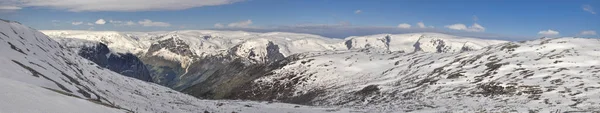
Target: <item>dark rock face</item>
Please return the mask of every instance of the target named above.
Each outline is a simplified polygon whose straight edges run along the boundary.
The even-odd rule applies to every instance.
[[[447,52],[451,49],[447,46],[446,45],[444,41],[440,39],[435,39],[437,40],[432,40],[432,41],[436,47],[436,52],[438,53],[442,53]]]
[[[384,42],[387,49],[389,50],[390,43],[391,41],[391,37],[389,35],[385,37],[385,41]]]
[[[345,40],[345,44],[347,48],[347,49],[351,49],[352,47],[352,40],[347,40],[346,42]]]
[[[108,47],[105,44],[99,43],[97,45],[89,47],[84,47],[80,50],[78,54],[83,57],[94,62],[99,65],[110,70],[121,74],[125,76],[131,77],[145,81],[152,82],[152,78],[149,71],[146,67],[143,62],[134,55],[130,53],[124,54],[116,53],[111,53]]]
[[[273,62],[284,59],[286,57],[281,53],[280,53],[279,49],[280,49],[278,45],[276,45],[272,42],[269,42],[266,49],[267,49],[267,56],[268,62]]]

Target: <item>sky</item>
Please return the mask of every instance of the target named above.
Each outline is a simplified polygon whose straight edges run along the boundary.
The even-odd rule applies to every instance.
[[[583,37],[592,38],[599,37],[600,27],[600,1],[596,0],[164,0],[158,1],[142,0],[0,0],[0,18],[17,21],[40,30],[99,30],[122,31],[161,31],[184,30],[239,30],[257,32],[289,32],[308,33],[337,38],[344,38],[350,36],[389,33],[436,32],[458,35],[485,38],[512,40],[523,40],[544,37]]]

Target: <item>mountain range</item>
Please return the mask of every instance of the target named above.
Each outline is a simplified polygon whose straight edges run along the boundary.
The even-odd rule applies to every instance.
[[[47,112],[51,113],[82,112],[114,113],[119,112],[237,112],[350,112],[350,109],[317,107],[269,102],[258,102],[234,100],[202,100],[156,84],[130,77],[123,76],[79,55],[78,53],[38,31],[13,21],[3,20],[0,23],[0,52],[4,53],[0,55],[0,87],[4,90],[0,90],[0,112]]]
[[[261,33],[237,31],[191,30],[187,31],[141,32],[50,30],[40,32],[13,21],[0,21],[0,40],[3,46],[0,60],[3,64],[0,70],[0,86],[6,89],[1,97],[17,103],[0,103],[1,112],[28,112],[55,110],[51,112],[117,112],[448,112],[598,112],[600,104],[600,65],[599,40],[573,37],[549,38],[515,42],[456,36],[438,33],[383,34],[364,36],[353,36],[342,39],[330,38],[308,34],[277,32]],[[33,101],[45,100],[41,104]]]

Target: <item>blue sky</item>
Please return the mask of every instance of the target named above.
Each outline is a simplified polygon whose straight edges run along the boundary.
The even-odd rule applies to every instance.
[[[231,30],[240,30],[262,32],[280,31],[291,32],[312,33],[332,37],[342,37],[356,35],[365,35],[383,33],[429,32],[438,32],[496,38],[509,38],[513,40],[536,38],[544,36],[552,37],[567,36],[590,37],[598,37],[597,33],[600,29],[600,1],[596,0],[452,0],[286,0],[171,0],[175,2],[156,3],[143,0],[87,0],[83,2],[75,0],[58,0],[51,2],[47,0],[2,0],[0,4],[0,18],[18,21],[37,29],[48,30],[66,29],[83,30],[151,31],[166,30],[212,29]],[[419,26],[419,21],[425,26]],[[106,22],[97,21],[101,19]]]

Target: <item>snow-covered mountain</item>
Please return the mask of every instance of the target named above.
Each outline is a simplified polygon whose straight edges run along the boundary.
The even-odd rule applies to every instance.
[[[308,100],[300,101],[306,104],[326,106],[342,106],[405,112],[413,111],[422,112],[442,112],[446,111],[465,112],[592,112],[600,112],[600,64],[600,58],[599,39],[568,38],[546,39],[506,43],[485,47],[479,50],[466,52],[444,53],[431,53],[423,52],[407,53],[397,52],[389,53],[370,50],[329,52],[311,52],[294,55],[290,62],[279,68],[269,72],[269,74],[256,79],[242,88],[238,88],[233,97],[260,100],[281,100],[309,96]]]
[[[211,112],[351,112],[347,109],[310,107],[306,106],[288,104],[238,101],[201,100],[162,86],[123,76],[117,73],[104,68],[80,56],[74,51],[51,39],[42,33],[13,21],[1,20],[0,25],[0,51],[0,64],[0,101],[0,112],[47,112],[54,113],[77,112],[97,112],[102,113],[125,112]]]
[[[374,48],[379,48],[393,52],[397,51],[412,52],[417,49],[421,51],[430,52],[456,52],[460,51],[464,48],[477,49],[490,45],[506,42],[507,41],[476,39],[478,38],[463,37],[434,33],[389,34],[383,34],[367,36],[354,36],[343,39],[328,38],[315,35],[308,34],[277,32],[264,33],[260,33],[237,31],[221,31],[199,30],[164,32],[127,32],[105,31],[84,31],[62,30],[47,30],[42,32],[53,38],[73,38],[101,42],[118,52],[127,52],[137,54],[156,54],[146,52],[157,52],[155,51],[148,51],[153,45],[160,44],[174,46],[171,48],[189,48],[187,55],[196,55],[201,57],[206,56],[226,53],[227,51],[232,52],[241,57],[247,57],[254,53],[257,58],[253,60],[265,61],[259,58],[265,58],[267,55],[267,49],[269,44],[280,46],[278,51],[285,56],[298,53],[320,51],[332,51],[353,49]],[[169,51],[160,51],[164,53],[155,53],[161,55],[166,58],[183,61],[185,59],[176,58],[178,54],[168,54],[181,52],[176,50],[164,48]],[[230,50],[235,47],[235,51]]]
[[[236,59],[240,59],[242,65],[261,64],[265,64],[277,61],[294,54],[318,51],[341,51],[367,49],[371,49],[379,51],[396,52],[412,52],[417,51],[446,53],[447,52],[459,52],[479,49],[489,45],[502,43],[507,41],[476,39],[478,38],[461,37],[435,33],[391,34],[382,34],[378,35],[349,37],[345,39],[339,39],[329,38],[308,34],[276,32],[266,33],[258,33],[238,31],[221,31],[199,30],[164,32],[125,32],[103,31],[83,31],[54,30],[50,31],[41,31],[49,36],[57,40],[68,39],[79,39],[98,42],[106,44],[110,49],[119,52],[127,52],[136,54],[148,67],[152,72],[153,80],[158,83],[176,89],[181,90],[204,81],[213,71],[227,66],[213,66],[223,64],[228,65],[233,63]]]
[[[120,48],[121,44],[110,44],[111,37],[124,39],[113,39],[133,41],[129,47],[140,47],[136,49],[124,49],[120,51],[135,53],[147,64],[164,67],[179,67],[171,71],[174,75],[170,87],[200,98],[260,100],[333,107],[349,107],[371,112],[443,112],[447,111],[464,112],[591,112],[600,110],[600,84],[599,65],[600,49],[597,50],[600,40],[577,38],[542,39],[518,42],[487,40],[434,33],[388,34],[349,37],[345,39],[333,39],[307,34],[285,33],[256,33],[237,31],[198,31],[150,32],[110,32],[119,36],[98,35],[97,32],[86,34],[93,31],[43,31],[55,38],[75,38],[106,43],[111,48]],[[96,38],[81,37],[81,34],[89,35]]]

